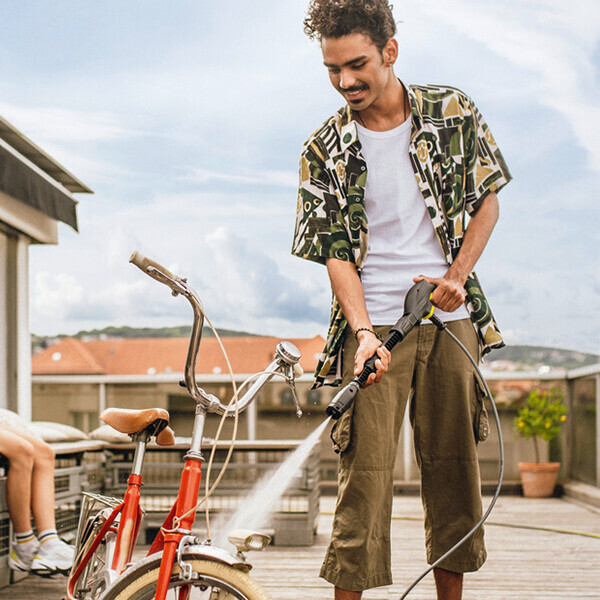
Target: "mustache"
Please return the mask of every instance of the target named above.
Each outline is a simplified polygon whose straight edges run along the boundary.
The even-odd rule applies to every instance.
[[[368,89],[368,85],[364,84],[360,85],[357,85],[346,88],[339,86],[339,90],[342,92],[348,92],[346,93],[355,92],[366,90]]]

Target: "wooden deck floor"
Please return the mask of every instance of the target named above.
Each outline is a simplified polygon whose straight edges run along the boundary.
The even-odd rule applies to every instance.
[[[534,500],[511,496],[501,496],[485,528],[489,559],[480,571],[466,576],[464,600],[553,600],[582,599],[597,600],[600,596],[600,511],[589,506],[561,499]],[[252,555],[253,575],[269,592],[274,600],[325,600],[333,597],[331,587],[317,576],[329,535],[334,502],[333,498],[322,498],[318,534],[312,547],[270,547],[265,552]],[[417,497],[397,496],[394,502],[393,539],[394,585],[364,592],[365,600],[398,600],[406,588],[426,567],[423,548],[423,529],[420,501]],[[59,577],[49,580],[32,576],[0,591],[0,600],[58,600],[64,598],[65,578]],[[435,599],[433,582],[430,575],[408,596],[412,600]]]

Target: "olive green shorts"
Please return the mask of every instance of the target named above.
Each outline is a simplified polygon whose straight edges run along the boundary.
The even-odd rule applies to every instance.
[[[393,351],[390,367],[381,382],[361,390],[351,408],[335,423],[331,434],[336,451],[340,453],[338,480],[338,496],[331,540],[320,575],[340,589],[355,591],[391,584],[390,531],[393,490],[394,459],[407,401],[412,390],[410,413],[416,458],[421,474],[421,495],[424,508],[427,558],[430,565],[440,557],[479,521],[482,515],[480,478],[477,451],[479,422],[486,418],[483,398],[472,365],[459,347],[446,333],[427,323],[414,328]],[[478,570],[487,557],[481,528],[439,566],[454,573]],[[469,319],[448,322],[448,327],[476,358],[478,351],[477,336]],[[351,380],[357,342],[351,333],[346,335],[344,346],[344,384]],[[390,327],[377,327],[378,334],[387,335]]]

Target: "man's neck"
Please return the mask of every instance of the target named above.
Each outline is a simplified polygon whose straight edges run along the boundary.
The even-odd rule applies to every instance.
[[[375,131],[387,131],[396,127],[403,123],[410,113],[408,100],[406,94],[402,85],[398,79],[394,77],[390,84],[389,89],[383,97],[376,103],[361,111],[355,111],[355,116],[358,122],[368,129]]]

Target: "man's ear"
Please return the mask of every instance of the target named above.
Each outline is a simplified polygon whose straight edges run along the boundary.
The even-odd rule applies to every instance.
[[[396,61],[398,57],[398,43],[394,38],[390,38],[386,43],[382,51],[383,62],[388,66],[393,66]]]

